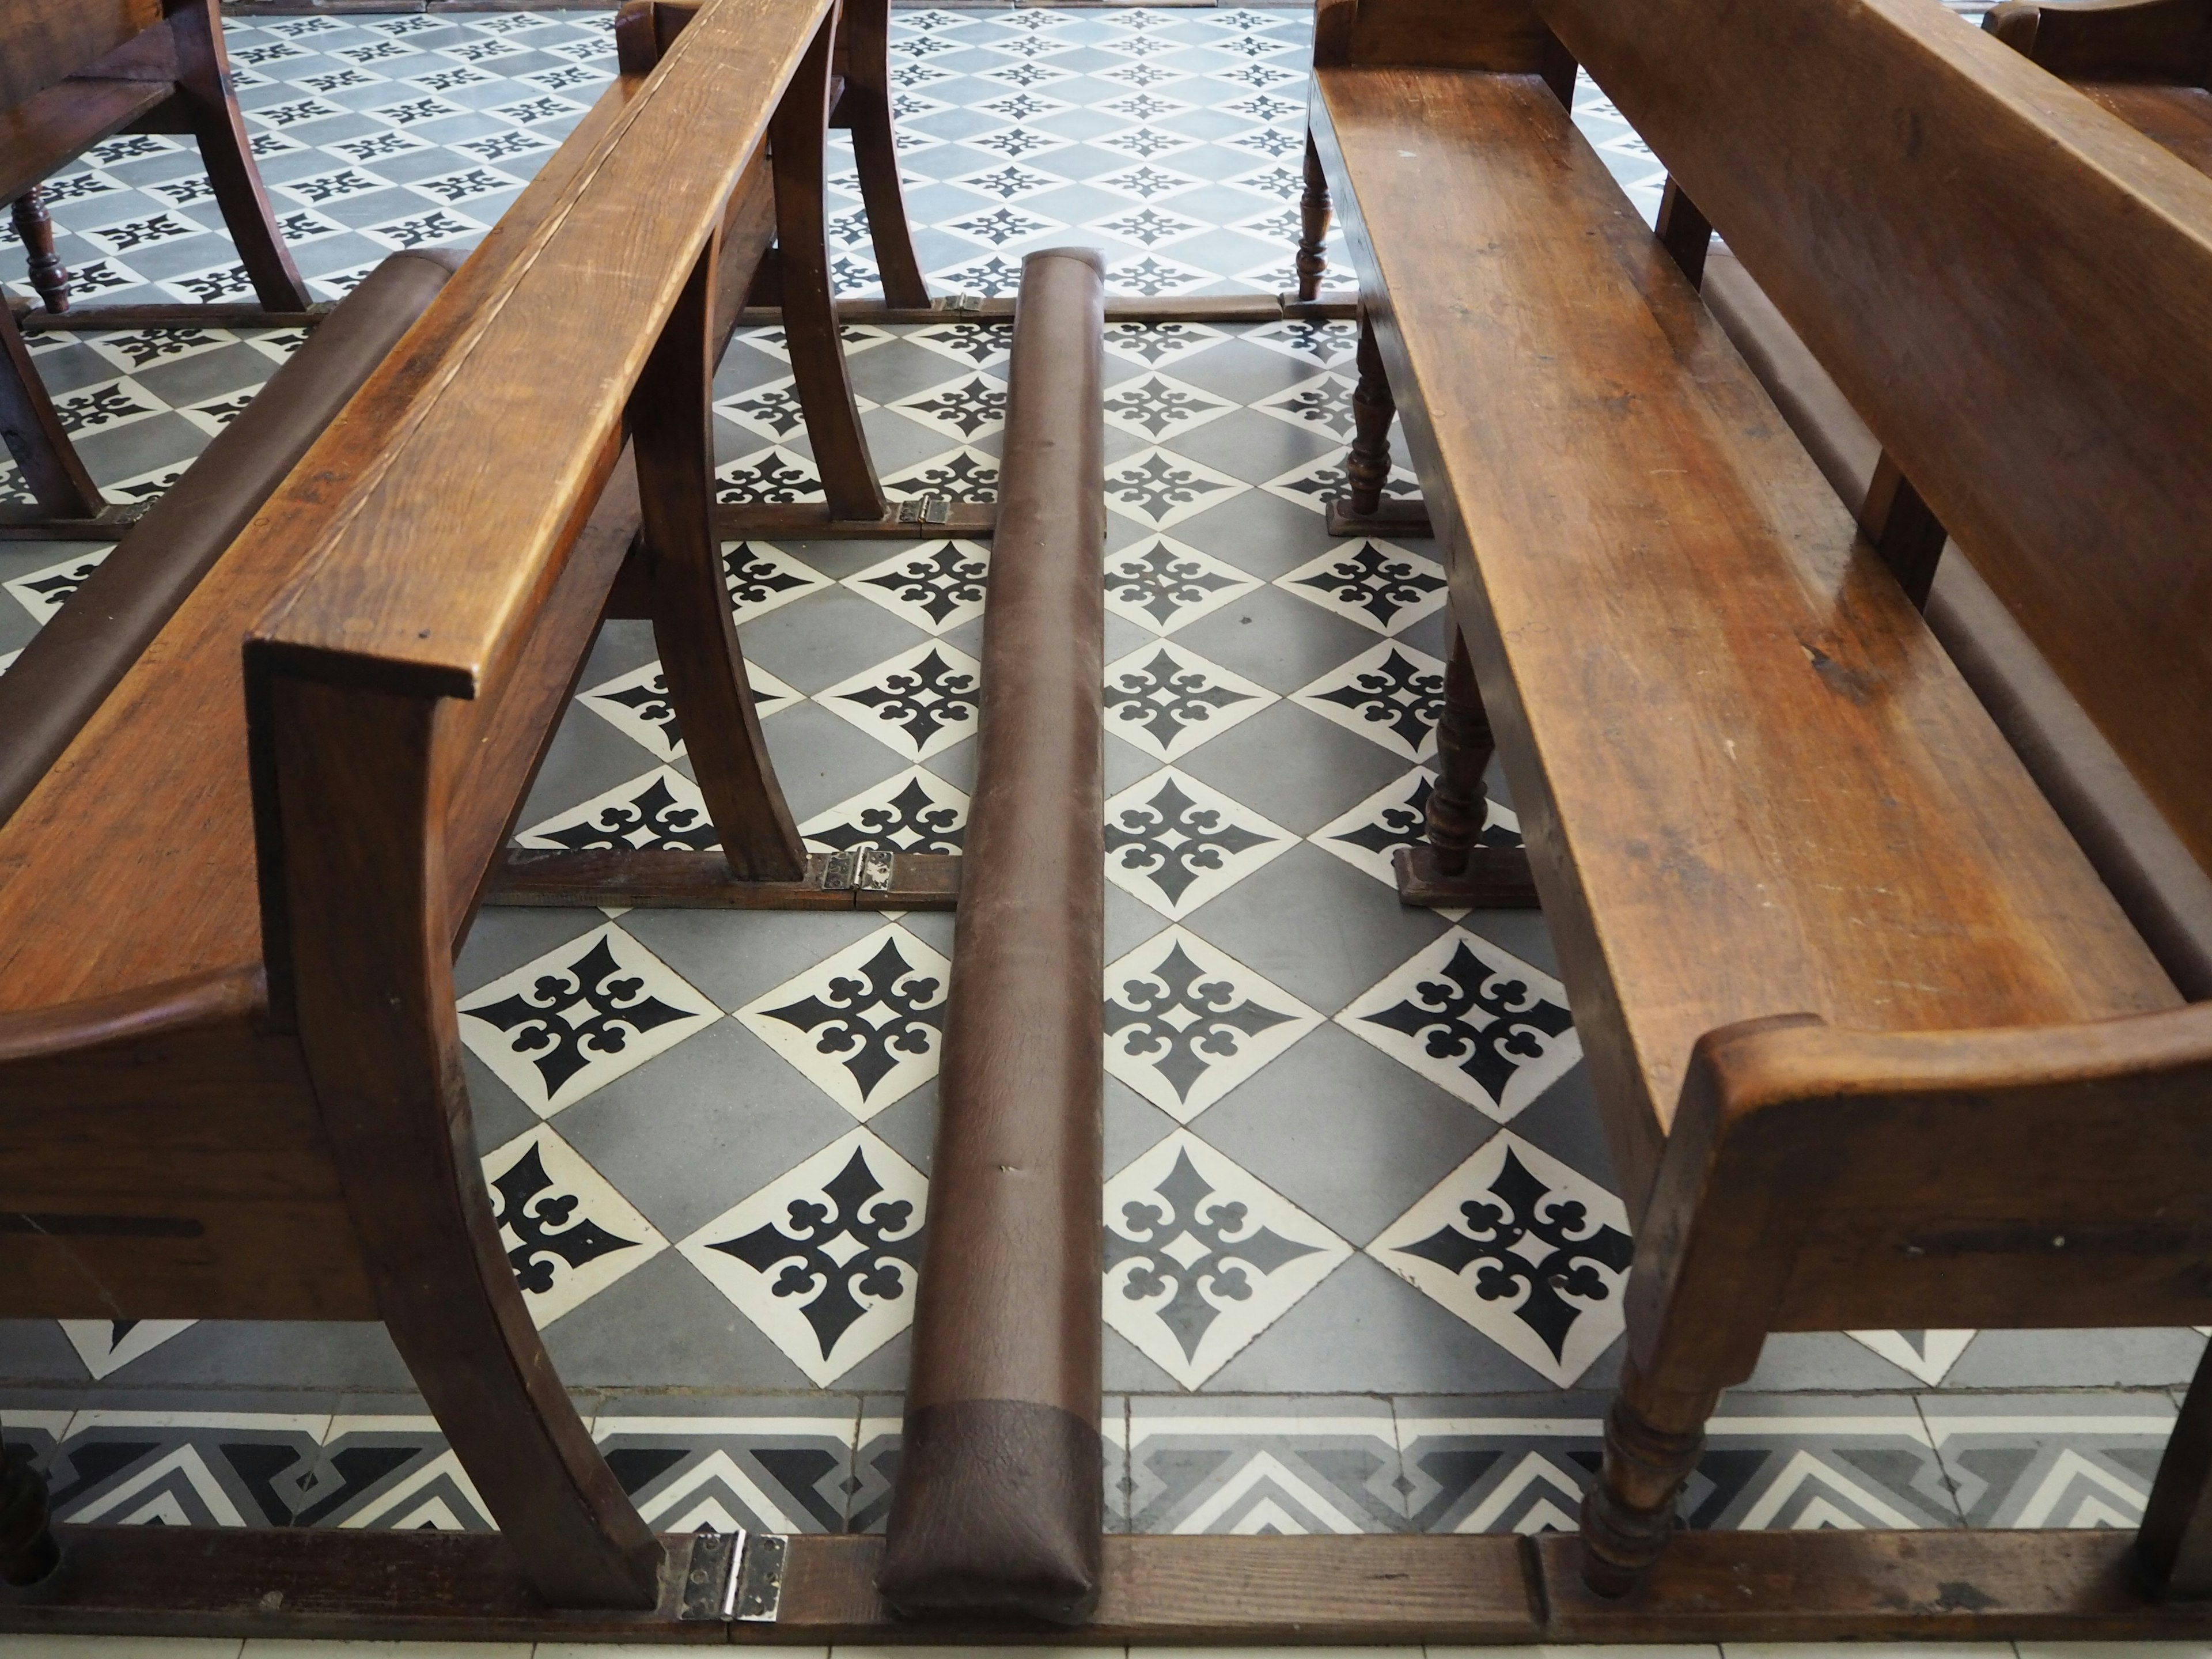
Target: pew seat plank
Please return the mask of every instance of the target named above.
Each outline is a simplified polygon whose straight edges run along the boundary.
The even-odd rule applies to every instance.
[[[1632,1212],[1643,1204],[1696,1038],[1745,1018],[1804,1011],[1847,1030],[1954,1030],[2065,1024],[2173,1006],[2176,992],[1758,384],[1541,77],[1408,67],[1346,67],[1317,72],[1312,119],[1361,272],[1365,299],[1450,562],[1453,594],[1511,784]]]

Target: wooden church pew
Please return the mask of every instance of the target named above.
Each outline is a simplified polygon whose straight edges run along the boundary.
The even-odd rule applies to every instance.
[[[461,1086],[450,965],[624,564],[653,618],[724,850],[723,884],[803,875],[805,854],[760,745],[711,527],[710,373],[744,281],[721,282],[718,255],[757,262],[769,226],[727,223],[737,205],[774,208],[748,181],[780,103],[822,107],[836,14],[830,1],[715,0],[652,76],[625,78],[604,98],[234,544],[202,579],[0,832],[0,1308],[11,1316],[381,1319],[495,1519],[517,1572],[546,1606],[655,1610],[681,1589],[562,1392],[518,1291],[484,1191]]]
[[[217,204],[263,307],[273,313],[305,313],[313,303],[279,233],[255,166],[231,81],[216,0],[0,0],[0,201],[10,202],[34,287],[48,313],[68,309],[68,276],[55,257],[50,219],[39,196],[40,181],[91,147],[121,131],[190,134],[197,142]],[[0,425],[37,503],[36,515],[10,514],[27,526],[33,518],[96,522],[125,516],[109,509],[62,430],[9,319],[0,320]]]
[[[1450,568],[1455,613],[1504,757],[1638,1237],[1623,1381],[1584,1519],[1582,1572],[1600,1592],[1631,1591],[1660,1554],[1714,1401],[1750,1372],[1770,1329],[2203,1323],[2212,1304],[2205,1117],[2212,1017],[2188,1006],[1666,251],[1638,217],[1545,82],[1553,30],[1727,233],[1942,520],[1996,555],[1987,574],[2185,840],[2209,834],[2198,722],[2212,653],[2172,599],[2206,568],[2201,459],[2212,411],[2212,185],[2100,110],[1922,0],[1717,11],[1686,0],[1502,0],[1446,14],[1419,0],[1322,0],[1314,132]],[[2140,1556],[2174,1595],[2212,1594],[2202,1549],[2180,1547],[2203,1504],[2202,1468],[2172,1465]]]

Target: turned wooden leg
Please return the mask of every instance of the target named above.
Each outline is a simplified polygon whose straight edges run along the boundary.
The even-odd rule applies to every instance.
[[[12,222],[26,249],[29,279],[47,312],[58,314],[67,312],[69,274],[55,253],[52,221],[44,203],[42,188],[33,185],[12,204]]]
[[[178,84],[218,207],[262,305],[270,310],[305,311],[313,301],[276,224],[270,201],[252,155],[249,139],[232,88],[221,27],[210,0],[187,0],[169,10],[168,21],[177,49]]]
[[[851,132],[862,194],[885,301],[893,307],[927,308],[930,299],[914,246],[900,179],[888,74],[889,0],[848,0],[843,16],[845,89],[832,119]]]
[[[632,394],[630,413],[641,509],[641,542],[650,572],[653,628],[672,704],[681,720],[693,767],[734,878],[749,881],[797,882],[806,874],[805,850],[773,769],[745,674],[713,525],[712,379],[714,371],[713,301],[719,283],[711,237]]]
[[[844,356],[830,276],[825,208],[825,142],[836,17],[825,23],[791,82],[770,126],[770,142],[776,198],[777,271],[789,360],[816,464],[833,520],[880,520],[889,509],[866,444]]]
[[[1395,416],[1395,403],[1370,319],[1362,312],[1357,358],[1358,380],[1353,395],[1355,432],[1346,460],[1350,514],[1370,520],[1377,515],[1390,470],[1389,433]]]
[[[59,1547],[51,1528],[46,1481],[33,1464],[26,1448],[12,1453],[0,1451],[0,1583],[19,1588],[38,1583],[50,1575],[59,1563]]]
[[[1438,873],[1457,876],[1466,871],[1471,849],[1482,830],[1488,812],[1485,773],[1496,747],[1462,635],[1455,630],[1445,678],[1445,705],[1437,729],[1439,776],[1425,807],[1426,830]]]
[[[1538,908],[1539,902],[1525,847],[1478,845],[1489,812],[1485,773],[1496,747],[1463,635],[1455,629],[1445,675],[1443,708],[1437,726],[1437,778],[1425,805],[1425,842],[1399,848],[1394,854],[1394,874],[1401,903],[1419,908]]]
[[[2159,1466],[2139,1530],[2136,1552],[2147,1576],[2166,1600],[2212,1600],[2212,1348],[2207,1348]]]
[[[1676,1497],[1703,1451],[1705,1423],[1718,1404],[1719,1392],[1686,1394],[1650,1387],[1631,1359],[1624,1364],[1620,1388],[1607,1419],[1601,1474],[1585,1495],[1581,1511],[1584,1582],[1597,1595],[1615,1598],[1634,1589],[1662,1549],[1674,1526]]]
[[[1301,204],[1301,236],[1296,254],[1297,297],[1301,301],[1316,301],[1327,267],[1323,245],[1332,221],[1333,206],[1327,180],[1315,143],[1309,133],[1304,151],[1304,180]]]

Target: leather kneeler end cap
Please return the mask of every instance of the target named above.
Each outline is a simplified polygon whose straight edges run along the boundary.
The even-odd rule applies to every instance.
[[[878,1588],[890,1610],[902,1617],[998,1615],[1076,1624],[1089,1619],[1097,1602],[1102,1569],[1103,1508],[1101,1437],[1095,1425],[1060,1407],[1024,1401],[986,1400],[946,1402],[908,1413]]]

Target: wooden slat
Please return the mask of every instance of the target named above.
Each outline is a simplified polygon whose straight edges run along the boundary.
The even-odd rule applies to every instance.
[[[2200,862],[2212,863],[2212,754],[2199,710],[2212,703],[2212,662],[2196,603],[2212,556],[2203,459],[2212,439],[2212,182],[2042,69],[1921,0],[1814,0],[1762,11],[1687,0],[1540,0],[1539,9],[1708,215],[2143,784]]]
[[[380,1640],[521,1641],[770,1645],[1080,1646],[1117,1644],[1707,1644],[1722,1641],[2172,1640],[2212,1637],[2212,1603],[2154,1602],[2137,1588],[2128,1531],[1684,1533],[1674,1540],[1644,1592],[1613,1602],[1582,1589],[1573,1536],[1115,1537],[1107,1540],[1105,1592],[1095,1620],[1082,1626],[892,1620],[872,1588],[883,1540],[866,1536],[793,1537],[779,1621],[758,1625],[677,1621],[672,1595],[653,1613],[556,1613],[531,1595],[499,1534],[63,1527],[69,1576],[46,1596],[0,1598],[0,1632]],[[678,1561],[687,1539],[665,1540]]]
[[[556,574],[561,535],[665,319],[822,17],[829,0],[713,0],[678,39],[612,131],[579,192],[544,226],[544,252],[520,269],[512,288],[485,301],[406,428],[383,441],[378,460],[299,584],[276,603],[255,632],[255,649],[283,670],[355,679],[419,693],[469,697],[509,665]]]
[[[2202,88],[2108,82],[2079,83],[2079,89],[2092,100],[2156,143],[2202,173],[2212,173],[2212,93]]]
[[[1454,596],[1505,763],[1632,1212],[1638,1211],[1696,1037],[1742,1018],[1805,1011],[1845,1028],[1881,1030],[2064,1023],[2171,1006],[2176,994],[2020,765],[1686,282],[1540,79],[1393,69],[1322,71],[1316,124],[1415,453],[1450,562]]]

